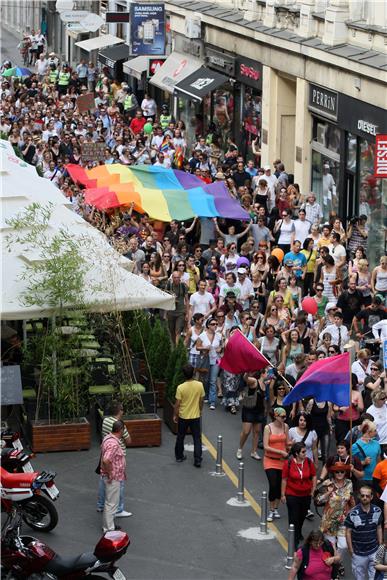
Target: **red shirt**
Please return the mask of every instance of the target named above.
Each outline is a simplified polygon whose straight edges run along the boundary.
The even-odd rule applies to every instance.
[[[316,474],[316,470],[314,464],[310,459],[306,458],[305,459],[302,464],[298,464],[293,457],[290,461],[290,468],[289,465],[289,461],[285,461],[282,471],[282,478],[287,480],[285,492],[285,495],[296,496],[301,497],[311,495],[312,485],[312,479]]]
[[[125,454],[121,446],[118,438],[111,434],[105,436],[101,445],[101,460],[108,460],[111,462],[111,479],[117,481],[121,481],[126,479],[125,469],[126,465]],[[101,461],[101,475],[105,476],[109,475],[103,468]]]
[[[135,118],[131,121],[130,125],[130,129],[132,130],[134,134],[138,134],[141,133],[146,122],[146,119],[143,117],[139,118]]]

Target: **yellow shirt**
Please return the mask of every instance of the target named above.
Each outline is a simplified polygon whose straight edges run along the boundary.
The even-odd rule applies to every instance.
[[[200,408],[200,400],[206,396],[202,382],[194,380],[190,380],[178,385],[176,392],[176,400],[180,402],[179,417],[183,419],[194,419],[199,418],[201,413]]]
[[[189,276],[188,289],[189,293],[192,294],[197,291],[197,285],[194,278],[195,275],[198,276],[198,280],[200,276],[200,271],[198,267],[194,265],[194,271],[187,268],[187,272]]]
[[[328,247],[331,243],[330,238],[324,238],[323,236],[318,240],[317,245],[320,250],[321,248],[322,247]]]

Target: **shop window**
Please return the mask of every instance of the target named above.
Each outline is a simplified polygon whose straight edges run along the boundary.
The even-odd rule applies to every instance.
[[[227,144],[227,138],[232,138],[232,131],[234,111],[234,104],[233,88],[228,83],[212,93],[213,97],[213,121],[215,124],[221,141],[221,145],[224,149]]]
[[[340,154],[340,129],[330,123],[326,122],[320,120],[315,118],[313,126],[313,141],[315,141],[325,148],[335,153]]]
[[[316,194],[318,203],[320,204],[323,212],[323,222],[329,221],[331,217],[339,213],[339,200],[338,195],[340,183],[340,162],[331,158],[318,151],[314,150],[312,152],[312,191]]]
[[[357,136],[350,133],[346,133],[347,151],[347,163],[346,161],[347,170],[356,173],[356,166],[357,160],[356,162],[357,150]]]
[[[243,136],[242,143],[245,148],[244,154],[246,155],[251,149],[252,142],[257,139],[256,148],[261,149],[261,113],[262,101],[260,92],[247,86],[245,90],[245,95],[242,112],[242,130]]]
[[[370,265],[375,266],[378,262],[379,257],[386,251],[387,211],[387,180],[376,179],[374,175],[374,157],[375,145],[364,139],[360,139],[359,183],[359,199],[358,216],[363,214],[367,216],[367,225],[369,232],[368,245]]]

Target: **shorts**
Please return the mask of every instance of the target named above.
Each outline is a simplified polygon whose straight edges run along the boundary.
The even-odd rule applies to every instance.
[[[250,409],[246,407],[242,407],[242,422],[250,423],[255,424],[255,423],[262,424],[265,422],[265,415],[254,410],[255,409]]]

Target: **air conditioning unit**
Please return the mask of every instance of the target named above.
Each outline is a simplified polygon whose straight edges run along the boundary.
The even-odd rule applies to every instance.
[[[190,39],[200,39],[201,37],[201,22],[200,17],[186,17],[185,20],[185,36]]]

